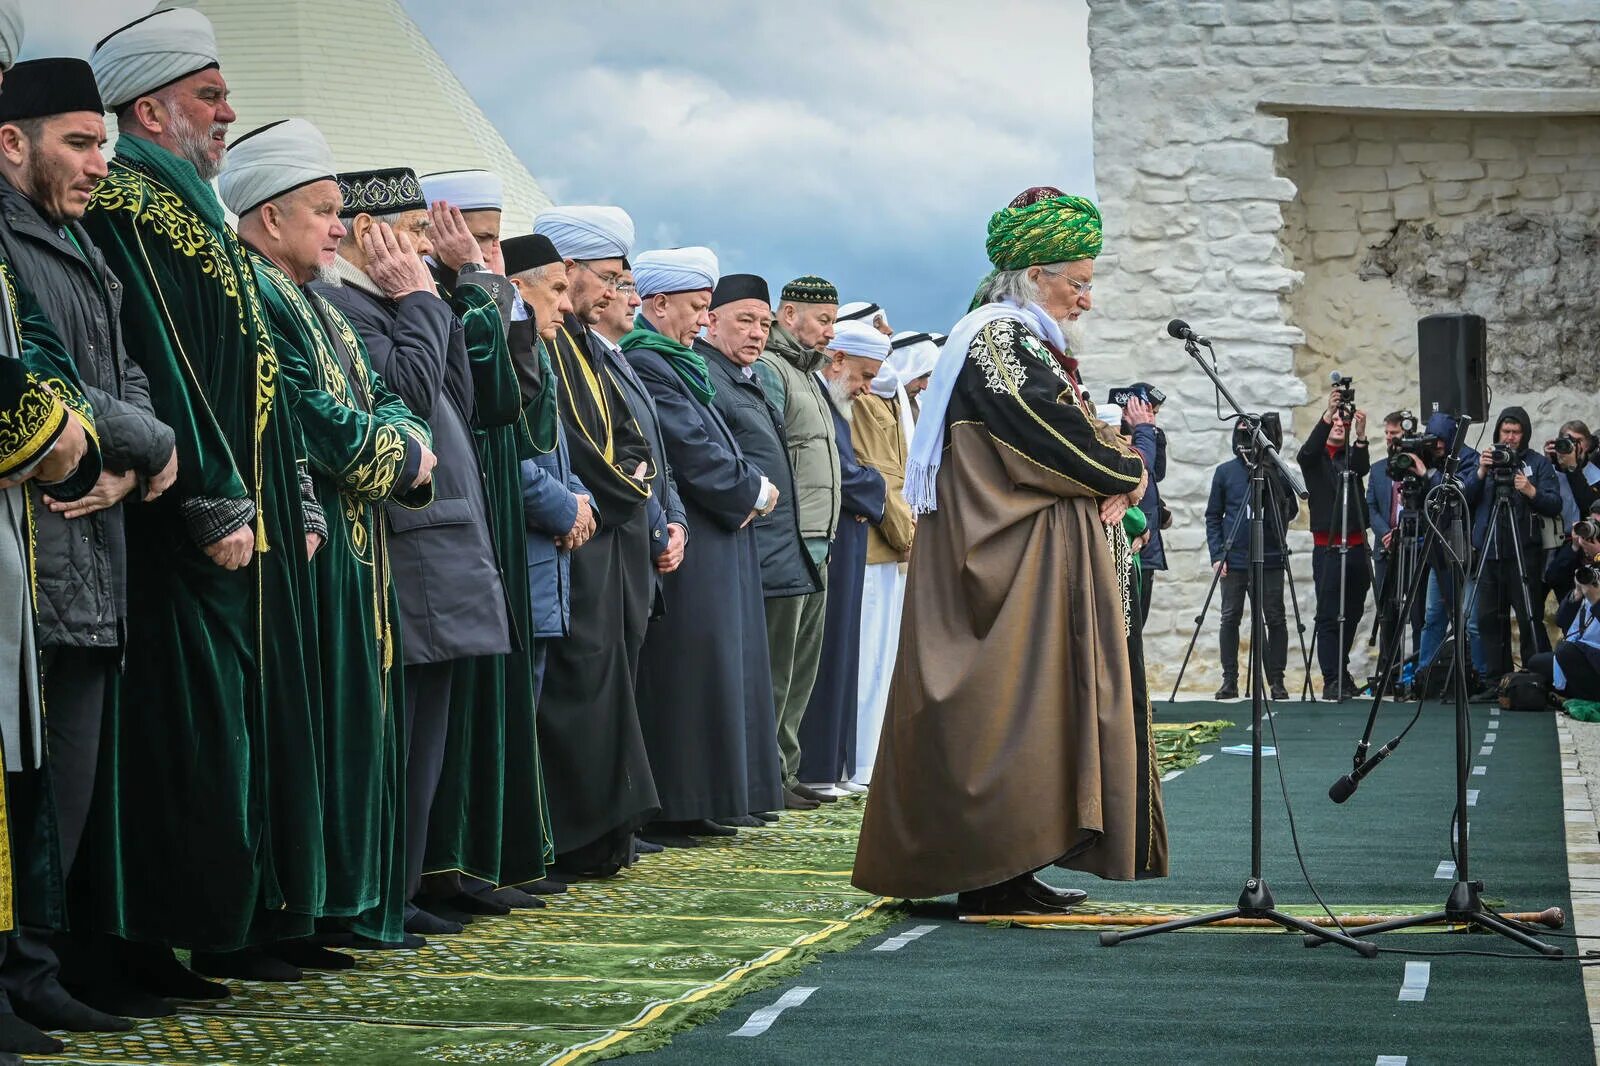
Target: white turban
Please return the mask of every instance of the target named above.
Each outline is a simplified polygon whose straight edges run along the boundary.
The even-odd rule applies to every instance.
[[[313,124],[303,118],[290,118],[259,128],[233,142],[228,151],[226,165],[217,179],[221,200],[238,217],[282,194],[318,181],[335,179],[337,168],[332,151],[323,135]]]
[[[892,340],[893,351],[888,362],[900,382],[908,384],[927,374],[931,373],[939,358],[940,350],[931,335],[912,331],[903,331],[895,334]]]
[[[20,0],[0,0],[0,70],[7,70],[13,65],[22,46],[24,37],[24,22]]]
[[[448,202],[464,212],[486,210],[503,210],[504,196],[504,183],[498,175],[482,170],[458,170],[429,174],[421,177],[420,182],[425,197],[430,204],[440,201]]]
[[[867,323],[853,320],[838,324],[833,340],[828,343],[828,350],[841,352],[847,355],[882,361],[888,357],[891,349],[890,339]]]
[[[875,303],[864,301],[852,301],[840,306],[836,321],[841,322],[858,320],[870,324],[875,317],[884,314],[881,307]]]
[[[197,10],[185,7],[160,10],[125,26],[98,42],[90,61],[106,108],[113,111],[128,103],[194,73],[219,64],[218,47],[211,22]]]
[[[624,259],[631,255],[634,238],[634,227],[630,216],[621,208],[610,206],[570,206],[550,208],[536,216],[533,232],[549,238],[563,258],[575,260]]]
[[[655,295],[714,289],[719,277],[717,257],[708,247],[686,247],[642,253],[632,261],[633,275],[638,294],[642,299]]]
[[[869,386],[872,393],[886,399],[894,398],[897,394],[901,383],[896,371],[890,362],[884,361]]]

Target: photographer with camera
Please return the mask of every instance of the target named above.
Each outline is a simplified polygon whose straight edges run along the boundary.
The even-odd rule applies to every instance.
[[[1594,441],[1585,422],[1572,419],[1561,426],[1558,437],[1545,443],[1544,455],[1557,472],[1562,504],[1563,527],[1568,529],[1587,514],[1600,495],[1600,467],[1594,462]]]
[[[1250,469],[1245,458],[1252,438],[1247,428],[1236,428],[1233,434],[1233,458],[1216,467],[1206,513],[1206,534],[1211,563],[1220,578],[1222,597],[1219,649],[1223,680],[1215,699],[1238,698],[1238,667],[1239,631],[1250,583],[1248,514],[1250,491]],[[1270,699],[1281,701],[1290,698],[1284,683],[1288,644],[1284,599],[1286,560],[1284,534],[1288,523],[1298,514],[1299,502],[1279,470],[1269,467],[1266,496],[1268,509],[1264,521],[1264,582],[1261,605],[1266,625],[1265,673],[1270,686]],[[1275,422],[1263,425],[1274,446],[1281,446],[1281,429]]]
[[[1426,582],[1426,608],[1418,655],[1418,674],[1432,665],[1449,633],[1456,582],[1451,562],[1443,547],[1438,547],[1425,562],[1429,572]],[[1429,417],[1424,436],[1431,458],[1421,464],[1428,468],[1424,496],[1442,481],[1446,452],[1455,433],[1456,417],[1448,413],[1436,412]],[[1474,675],[1482,677],[1485,667],[1476,613],[1467,616],[1467,644]],[[1455,477],[1463,479],[1479,462],[1479,453],[1464,445],[1455,457]],[[1469,603],[1473,601],[1471,559],[1463,559],[1460,564],[1466,568],[1467,582],[1464,594]],[[1444,671],[1438,680],[1441,685],[1448,680],[1448,673]],[[1466,518],[1470,529],[1472,519],[1470,512]]]
[[[1521,631],[1521,659],[1525,663],[1547,646],[1539,602],[1543,572],[1543,552],[1535,515],[1560,515],[1562,505],[1556,472],[1544,456],[1528,448],[1532,435],[1530,419],[1523,407],[1507,407],[1496,422],[1495,444],[1481,453],[1479,463],[1463,477],[1463,490],[1474,511],[1473,544],[1481,559],[1476,593],[1478,618],[1486,664],[1484,686],[1474,698],[1487,699],[1497,696],[1500,679],[1511,670],[1509,613],[1515,610]]]
[[[1592,563],[1585,563],[1578,566],[1573,578],[1572,590],[1559,604],[1556,618],[1564,636],[1553,651],[1533,655],[1526,667],[1544,679],[1551,690],[1569,699],[1600,701],[1600,570]]]
[[[1309,494],[1310,528],[1314,539],[1313,570],[1316,593],[1315,640],[1323,682],[1322,699],[1336,701],[1355,695],[1359,688],[1348,673],[1349,653],[1359,626],[1371,580],[1370,562],[1366,540],[1367,516],[1363,479],[1370,469],[1365,412],[1355,409],[1352,379],[1336,376],[1326,408],[1297,455]]]
[[[1400,628],[1399,610],[1408,590],[1398,564],[1401,551],[1400,534],[1402,525],[1413,525],[1412,548],[1422,541],[1426,528],[1419,522],[1407,523],[1402,520],[1405,513],[1418,511],[1428,471],[1403,449],[1403,441],[1420,439],[1418,420],[1408,411],[1395,411],[1385,416],[1383,425],[1387,460],[1371,468],[1366,496],[1369,523],[1374,537],[1374,577],[1377,593],[1376,604],[1379,617],[1380,663]],[[1414,600],[1411,610],[1412,653],[1419,652],[1427,600],[1420,594]]]

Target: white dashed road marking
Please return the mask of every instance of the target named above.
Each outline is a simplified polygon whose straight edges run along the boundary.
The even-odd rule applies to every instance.
[[[921,925],[884,941],[873,948],[874,951],[897,951],[907,944],[936,930],[939,926],[933,925]]]
[[[796,987],[788,990],[774,1003],[756,1010],[741,1028],[729,1034],[732,1037],[756,1037],[767,1031],[782,1012],[805,1002],[818,989],[815,987]]]

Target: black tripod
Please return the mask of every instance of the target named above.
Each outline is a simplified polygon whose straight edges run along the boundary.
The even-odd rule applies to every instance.
[[[1337,526],[1335,531],[1339,571],[1338,587],[1337,644],[1340,663],[1338,676],[1335,681],[1336,698],[1340,701],[1357,693],[1346,691],[1346,680],[1349,670],[1349,656],[1346,650],[1345,634],[1348,630],[1347,603],[1348,558],[1350,550],[1349,505],[1352,483],[1357,476],[1349,468],[1350,453],[1353,443],[1353,412],[1345,411],[1346,437],[1343,463],[1337,472],[1339,481]],[[1302,696],[1308,700],[1315,697],[1309,667]],[[1367,551],[1365,565],[1368,571],[1369,589],[1373,587],[1371,553]],[[1314,632],[1311,646],[1314,653],[1317,648],[1318,634]]]
[[[1262,730],[1266,711],[1265,666],[1265,626],[1263,602],[1265,542],[1264,521],[1268,463],[1272,463],[1285,472],[1298,495],[1305,496],[1303,487],[1261,428],[1259,419],[1245,415],[1212,368],[1201,357],[1196,342],[1189,338],[1185,348],[1207,373],[1236,412],[1240,425],[1251,431],[1247,462],[1250,468],[1250,610],[1252,639],[1249,656],[1252,695],[1251,780],[1251,868],[1236,907],[1216,913],[1179,919],[1126,932],[1106,931],[1099,936],[1101,946],[1114,946],[1124,941],[1243,917],[1269,920],[1287,929],[1300,931],[1309,937],[1341,944],[1371,958],[1377,954],[1376,946],[1358,941],[1341,932],[1322,928],[1276,909],[1274,898],[1262,875]]]
[[[1306,675],[1310,676],[1311,660],[1305,637],[1306,630],[1299,608],[1292,562],[1292,552],[1289,546],[1280,495],[1282,489],[1276,481],[1270,479],[1267,484],[1268,511],[1273,521],[1273,530],[1283,553],[1285,577]],[[1222,578],[1221,570],[1214,568],[1214,575],[1200,612],[1194,619],[1195,627],[1178,672],[1169,701],[1175,703],[1188,665],[1191,659],[1211,603]],[[1230,554],[1236,536],[1249,512],[1249,508],[1242,508],[1235,517],[1225,539],[1223,550],[1224,559]],[[1254,680],[1247,677],[1247,689]]]
[[[1392,531],[1392,548],[1381,585],[1377,586],[1375,618],[1367,646],[1378,646],[1377,670],[1372,679],[1373,686],[1388,686],[1393,665],[1385,669],[1384,664],[1405,660],[1391,655],[1392,648],[1405,648],[1408,631],[1414,645],[1422,627],[1416,623],[1416,598],[1406,605],[1404,592],[1410,589],[1418,572],[1426,569],[1427,559],[1422,553],[1421,516],[1422,490],[1409,483],[1422,480],[1413,474],[1402,483],[1402,500],[1398,521]]]
[[[1469,611],[1474,610],[1485,567],[1499,553],[1494,549],[1499,545],[1503,516],[1507,537],[1510,541],[1529,634],[1536,651],[1546,650],[1546,636],[1533,608],[1533,600],[1523,553],[1523,547],[1514,523],[1516,513],[1512,496],[1515,491],[1513,471],[1502,469],[1492,470],[1493,502],[1488,521],[1484,550],[1473,578],[1471,601],[1467,605]],[[1506,630],[1501,639],[1508,645],[1510,638],[1509,617]],[[1500,661],[1500,649],[1496,648],[1491,664]]]
[[[1494,932],[1548,956],[1563,955],[1562,948],[1544,943],[1486,908],[1482,902],[1483,882],[1470,879],[1470,833],[1466,822],[1467,796],[1473,750],[1467,694],[1466,657],[1459,646],[1466,634],[1466,600],[1462,588],[1467,569],[1466,499],[1451,468],[1466,430],[1466,418],[1459,425],[1442,482],[1428,494],[1428,501],[1437,501],[1431,514],[1421,557],[1430,558],[1434,549],[1442,549],[1455,578],[1447,596],[1459,647],[1451,665],[1455,678],[1455,814],[1451,826],[1456,845],[1456,879],[1442,911],[1364,926],[1350,934],[1357,937],[1444,921]],[[1381,686],[1376,690],[1366,730],[1356,750],[1353,771],[1337,780],[1328,793],[1337,804],[1346,801],[1363,778],[1392,753],[1420,717],[1421,706],[1406,728],[1369,758],[1367,752],[1383,692]],[[1426,568],[1417,568],[1401,608],[1409,612]],[[1307,947],[1319,946],[1323,938],[1306,936]],[[1396,650],[1392,647],[1383,667],[1389,669]]]

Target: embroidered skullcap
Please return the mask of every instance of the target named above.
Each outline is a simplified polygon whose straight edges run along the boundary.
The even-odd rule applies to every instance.
[[[1036,187],[1026,190],[990,218],[987,229],[986,252],[996,270],[1019,270],[1034,265],[1096,258],[1102,250],[1102,219],[1098,208],[1086,198],[1066,195],[1051,187]]]
[[[377,215],[398,213],[416,210],[426,210],[427,204],[417,177],[411,169],[402,167],[340,173],[337,177],[344,199],[340,218],[349,219],[361,214]]]
[[[828,344],[828,350],[883,362],[889,355],[891,348],[890,339],[869,324],[855,321],[838,324],[833,338]]]
[[[24,22],[20,0],[0,0],[0,71],[10,70],[15,60],[16,55],[20,52],[24,37]]]
[[[929,333],[902,331],[894,335],[891,342],[893,349],[888,363],[893,367],[900,382],[908,384],[931,372],[939,359],[940,349]]]
[[[508,239],[501,242],[501,249],[507,277],[512,277],[550,264],[562,262],[562,258],[549,238],[541,234],[529,234]]]
[[[805,275],[792,280],[781,289],[780,302],[785,303],[810,304],[839,304],[836,286],[817,275]]]
[[[718,279],[718,262],[715,255],[709,248],[694,246],[682,248],[648,251],[635,257],[632,264],[632,272],[638,295],[644,299],[659,294],[671,294],[714,289]]]
[[[714,309],[729,303],[743,300],[754,299],[770,305],[770,289],[762,277],[752,274],[731,274],[722,276],[718,281],[713,293],[710,309]]]
[[[487,171],[474,169],[438,172],[422,176],[420,182],[425,197],[430,204],[440,201],[448,202],[463,212],[485,210],[503,211],[504,183],[498,175]]]
[[[197,72],[219,66],[219,55],[214,30],[206,16],[191,7],[162,9],[119,28],[96,45],[90,60],[105,106],[113,111]]]
[[[633,220],[623,209],[613,206],[568,206],[549,208],[537,216],[532,232],[548,236],[564,259],[580,260],[625,259],[631,255],[634,238]]]
[[[82,59],[60,57],[31,60],[13,65],[6,73],[0,96],[0,122],[11,122],[77,112],[91,112],[99,116],[103,109],[91,66]]]
[[[218,178],[219,196],[228,209],[241,218],[259,206],[283,194],[319,181],[336,179],[337,169],[331,148],[321,132],[310,122],[301,118],[289,118],[260,127],[235,140],[229,148],[225,166]]]

